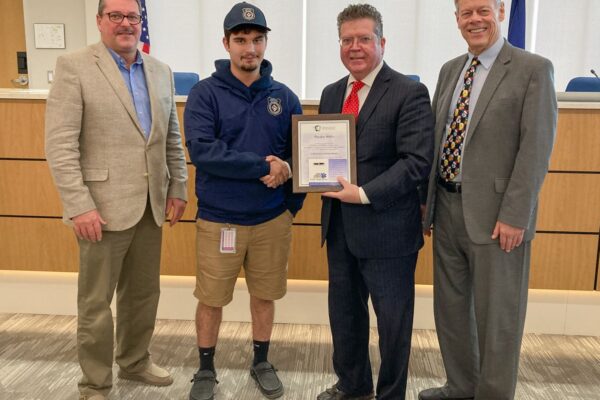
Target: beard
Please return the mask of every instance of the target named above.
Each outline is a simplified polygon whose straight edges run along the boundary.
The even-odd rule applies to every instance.
[[[243,71],[248,72],[252,72],[256,71],[259,67],[259,65],[257,62],[256,64],[252,64],[250,65],[246,64],[242,64],[240,68]]]

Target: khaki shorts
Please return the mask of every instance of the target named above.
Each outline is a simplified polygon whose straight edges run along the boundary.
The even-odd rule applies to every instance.
[[[264,223],[252,226],[218,223],[198,219],[196,223],[197,232],[196,243],[197,266],[195,296],[201,303],[214,307],[221,307],[227,305],[232,300],[235,283],[243,265],[249,293],[253,296],[265,300],[276,300],[281,298],[285,295],[287,287],[287,265],[291,240],[291,228],[293,215],[287,210],[279,216]],[[231,227],[236,229],[236,254],[220,253],[221,228]]]

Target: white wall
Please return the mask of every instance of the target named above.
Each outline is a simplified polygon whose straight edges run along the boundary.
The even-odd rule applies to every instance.
[[[253,0],[264,11],[271,29],[266,56],[274,65],[274,77],[291,87],[300,97],[307,99],[318,99],[323,87],[345,75],[345,71],[339,59],[336,22],[337,13],[353,1],[343,0]],[[392,67],[403,73],[419,75],[433,96],[439,70],[444,62],[464,52],[466,46],[456,26],[453,0],[370,0],[382,14],[386,39],[385,60]],[[551,59],[555,66],[556,91],[563,91],[569,79],[575,76],[588,76],[591,68],[600,69],[600,0],[528,0],[527,5],[527,48]],[[215,59],[228,57],[221,43],[223,18],[237,0],[146,0],[147,4],[152,47],[151,54],[169,64],[174,71],[194,71],[207,78],[213,71]],[[52,69],[55,57],[65,51],[57,50],[36,50],[32,48],[33,16],[39,22],[64,22],[66,26],[68,51],[99,40],[95,20],[97,0],[24,0],[31,83],[30,88],[45,88],[46,70]],[[502,27],[503,35],[507,35],[511,0],[505,0],[507,18]],[[303,63],[303,48],[307,51]]]
[[[29,87],[33,89],[44,89],[50,86],[47,80],[47,71],[54,70],[57,57],[61,55],[86,46],[86,33],[85,4],[80,0],[23,0],[24,18],[29,78]],[[36,49],[34,38],[34,23],[65,23],[65,49]]]

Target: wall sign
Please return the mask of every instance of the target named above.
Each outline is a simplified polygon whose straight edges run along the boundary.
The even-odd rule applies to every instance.
[[[65,49],[65,26],[61,23],[34,23],[34,29],[35,47],[38,49]]]

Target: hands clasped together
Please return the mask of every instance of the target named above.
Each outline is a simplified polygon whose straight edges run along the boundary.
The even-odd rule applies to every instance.
[[[270,165],[270,170],[269,174],[262,177],[259,179],[268,187],[274,189],[286,182],[290,177],[290,171],[288,166],[286,162],[275,156],[269,155],[265,159]]]

